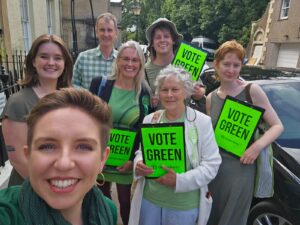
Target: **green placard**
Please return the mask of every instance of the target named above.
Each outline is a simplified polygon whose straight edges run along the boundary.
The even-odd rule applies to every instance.
[[[186,70],[191,74],[194,81],[198,81],[202,68],[205,63],[206,58],[208,53],[199,48],[197,48],[187,43],[183,42],[181,42],[179,47],[174,58],[172,62],[173,65],[182,67]]]
[[[257,127],[264,112],[264,109],[247,103],[234,98],[228,95],[225,100],[219,117],[214,130],[217,143],[220,148],[233,154],[238,157],[242,156],[242,155],[249,145],[251,139]]]
[[[130,159],[130,155],[131,155],[133,149],[136,136],[136,132],[128,130],[122,129],[112,129],[111,132],[110,139],[108,145],[110,148],[110,152],[109,157],[106,162],[106,165],[113,166],[121,166]]]
[[[177,173],[182,173],[186,171],[186,163],[184,133],[184,123],[165,123],[160,124],[143,124],[141,130],[142,150],[143,156],[143,160],[146,165],[153,168],[154,172],[146,178],[155,178],[160,177],[166,173],[166,171],[162,169],[162,165],[166,166],[173,169]]]

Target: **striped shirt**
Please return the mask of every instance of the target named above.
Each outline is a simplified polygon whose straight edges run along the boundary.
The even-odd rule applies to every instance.
[[[74,87],[78,88],[82,88],[89,89],[90,85],[91,82],[94,77],[101,76],[106,77],[110,75],[111,73],[112,68],[112,64],[116,57],[118,52],[117,52],[114,48],[112,53],[108,59],[105,59],[103,55],[100,50],[100,49],[99,45],[98,47],[80,53],[74,65],[72,83]]]

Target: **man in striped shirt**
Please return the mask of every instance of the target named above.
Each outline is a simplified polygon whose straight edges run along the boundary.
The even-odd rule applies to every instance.
[[[110,13],[104,13],[99,15],[96,22],[96,35],[100,44],[96,48],[85,51],[80,53],[74,65],[72,83],[74,87],[89,89],[90,85],[92,79],[97,76],[101,76],[106,77],[110,75],[111,71],[112,64],[115,59],[117,55],[117,51],[114,48],[114,42],[117,37],[117,21],[115,16]]]

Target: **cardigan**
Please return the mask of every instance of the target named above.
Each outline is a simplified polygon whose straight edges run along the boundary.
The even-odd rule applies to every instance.
[[[175,192],[186,192],[198,189],[207,185],[210,181],[214,179],[221,163],[221,159],[216,141],[215,140],[214,133],[210,117],[202,113],[187,107],[186,117],[184,122],[185,128],[185,136],[186,150],[193,169],[181,174],[176,174],[176,183]],[[145,182],[145,177],[139,177],[134,173],[134,177],[137,181],[137,186],[132,200],[130,214],[129,225],[139,225],[140,210]],[[135,172],[137,162],[143,159],[142,152],[140,149],[136,152],[136,156],[134,160],[134,172]],[[152,119],[155,113],[152,113],[144,118],[143,124],[152,123]],[[189,130],[197,129],[198,138],[190,137],[190,134]],[[193,151],[195,145],[197,145],[197,152]],[[199,219],[197,224],[201,224]],[[200,205],[199,206],[199,216],[200,214]],[[200,198],[198,203],[200,204]]]

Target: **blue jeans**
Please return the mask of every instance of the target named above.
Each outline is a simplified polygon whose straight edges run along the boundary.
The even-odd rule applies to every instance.
[[[139,225],[192,225],[196,225],[198,217],[199,209],[197,208],[190,210],[182,211],[184,210],[178,210],[167,208],[162,208],[154,204],[143,198],[141,207]]]

